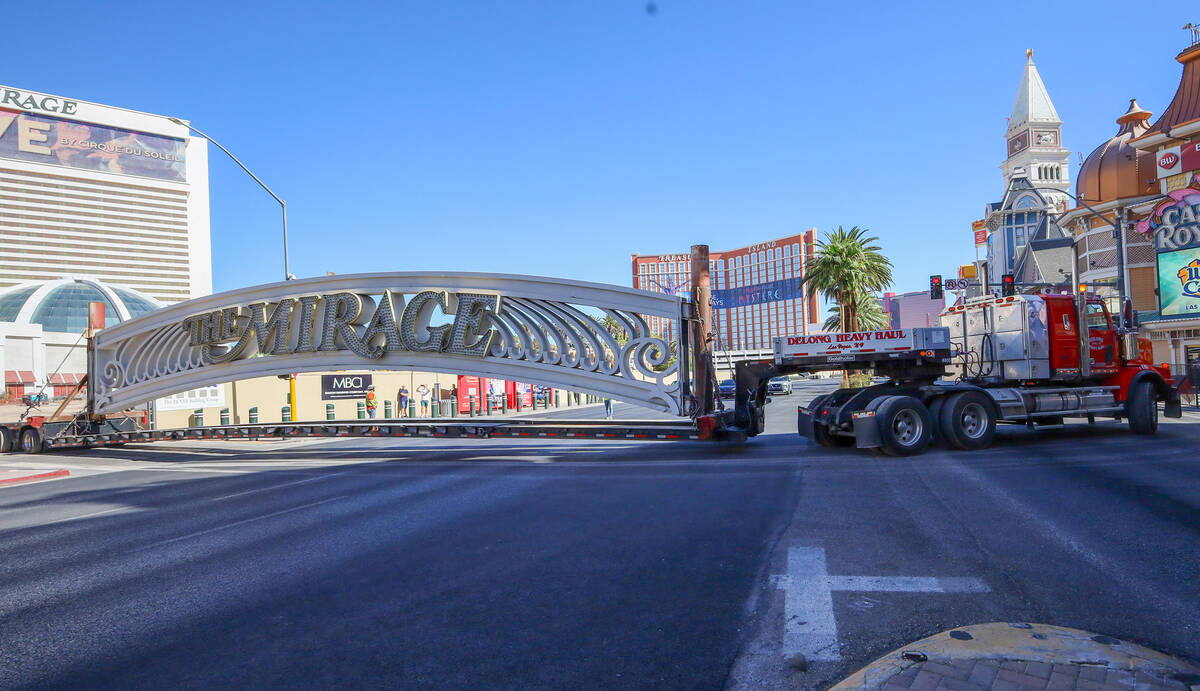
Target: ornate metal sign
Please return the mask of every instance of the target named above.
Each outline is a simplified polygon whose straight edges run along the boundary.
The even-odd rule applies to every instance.
[[[689,398],[668,344],[649,330],[646,315],[681,321],[686,304],[680,298],[621,287],[548,278],[476,273],[392,273],[332,276],[268,284],[179,303],[99,332],[92,341],[93,409],[101,415],[194,387],[273,374],[351,369],[418,370],[479,375],[584,391],[681,415]],[[673,333],[686,333],[677,325]]]

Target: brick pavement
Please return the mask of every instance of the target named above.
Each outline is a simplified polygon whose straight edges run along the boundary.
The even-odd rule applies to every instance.
[[[1113,669],[1098,665],[1063,664],[1012,660],[931,659],[924,662],[916,662],[884,681],[881,687],[884,691],[914,690],[919,691],[981,691],[985,690],[1004,691],[1153,691],[1160,689],[1183,691],[1200,688],[1169,677],[1155,677],[1142,672]]]

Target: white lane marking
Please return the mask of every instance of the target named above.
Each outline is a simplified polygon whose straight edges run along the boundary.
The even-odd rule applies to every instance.
[[[838,591],[871,592],[941,592],[945,593],[964,592],[990,592],[990,588],[979,579],[966,577],[880,577],[858,576],[828,576],[827,581],[831,590]]]
[[[990,587],[980,579],[963,577],[832,576],[828,574],[824,547],[794,546],[788,549],[787,574],[772,576],[772,583],[785,591],[784,614],[784,635],[781,653],[787,658],[800,652],[809,661],[837,661],[841,660],[832,595],[833,591],[872,592],[913,592],[958,593],[990,592]]]
[[[129,510],[129,507],[122,506],[116,508],[89,513],[75,516],[58,519],[44,523],[38,524],[30,527],[39,527],[52,525],[111,513]]]
[[[342,495],[335,497],[251,518],[245,519],[224,525],[211,528],[181,536],[160,541],[131,550],[133,552],[142,551],[156,547],[212,533],[256,521],[274,517],[342,499],[349,495]]]
[[[824,549],[819,547],[791,547],[788,553],[787,576],[776,577],[778,587],[785,589],[783,654],[787,656],[799,652],[809,660],[840,660],[837,630],[833,607],[832,592],[827,583],[828,574]]]
[[[287,487],[308,483],[323,479],[347,474],[350,471],[343,471],[343,472],[328,474],[287,483],[273,485],[266,487],[258,488],[235,493],[214,498],[210,501],[220,501],[236,497]]]

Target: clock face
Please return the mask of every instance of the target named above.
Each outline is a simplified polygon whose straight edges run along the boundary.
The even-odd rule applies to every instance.
[[[1010,156],[1029,147],[1029,132],[1025,131],[1008,140],[1008,154]]]

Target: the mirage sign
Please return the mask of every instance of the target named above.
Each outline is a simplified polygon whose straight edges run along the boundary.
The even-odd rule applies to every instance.
[[[377,360],[388,351],[450,353],[480,357],[486,353],[496,332],[486,315],[495,313],[499,303],[499,295],[422,291],[405,303],[404,296],[388,290],[381,295],[377,305],[373,296],[348,292],[285,298],[273,303],[260,302],[224,308],[186,317],[180,324],[189,335],[189,346],[199,347],[204,364],[214,364],[255,356],[347,350],[364,359]],[[434,326],[430,323],[435,311],[454,315],[452,323]]]
[[[90,386],[95,410],[101,414],[188,389],[272,374],[381,370],[434,371],[526,382],[594,393],[678,414],[684,404],[669,345],[649,330],[647,315],[672,321],[678,334],[686,305],[677,297],[594,283],[515,275],[413,272],[330,276],[268,284],[175,304],[98,332],[93,339]],[[364,381],[338,381],[336,388],[357,395]]]

